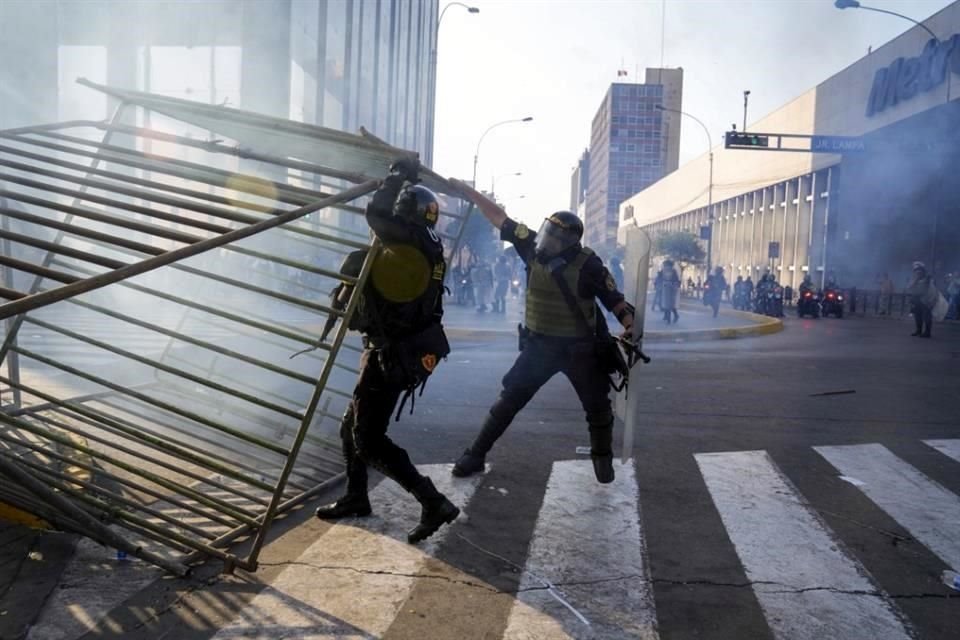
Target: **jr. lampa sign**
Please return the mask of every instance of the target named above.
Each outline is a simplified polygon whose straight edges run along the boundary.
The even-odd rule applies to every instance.
[[[919,93],[929,91],[939,86],[944,82],[947,73],[960,73],[960,34],[954,34],[951,38],[944,40],[929,39],[920,56],[911,58],[897,58],[888,67],[878,70],[875,75],[866,110],[866,116],[869,117],[901,102],[909,100]]]

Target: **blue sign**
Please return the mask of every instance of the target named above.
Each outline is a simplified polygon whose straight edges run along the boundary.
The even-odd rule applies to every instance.
[[[956,34],[946,40],[929,39],[920,56],[911,58],[897,58],[888,67],[880,69],[876,72],[867,105],[866,116],[870,117],[901,102],[909,100],[919,93],[930,91],[943,83],[947,73],[951,72],[960,74],[960,34]]]
[[[865,151],[865,144],[862,137],[813,135],[811,138],[811,152],[839,153],[860,152]]]

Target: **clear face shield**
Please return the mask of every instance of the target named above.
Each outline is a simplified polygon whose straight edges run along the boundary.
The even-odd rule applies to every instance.
[[[535,250],[538,255],[553,258],[576,244],[579,240],[576,233],[571,230],[566,230],[557,224],[546,218],[538,231],[536,241]]]

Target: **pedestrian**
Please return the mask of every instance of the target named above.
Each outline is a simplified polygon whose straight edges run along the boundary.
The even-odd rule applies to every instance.
[[[621,259],[617,256],[611,257],[609,270],[614,279],[618,290],[623,292],[624,288],[624,271],[622,267]]]
[[[512,271],[507,262],[506,256],[500,255],[497,260],[494,271],[495,283],[495,291],[494,296],[493,311],[501,314],[505,314],[505,304],[506,298],[510,285]]]
[[[677,310],[678,298],[681,281],[679,275],[674,267],[674,261],[669,259],[663,262],[663,267],[662,271],[663,275],[661,307],[664,313],[664,320],[667,324],[676,323],[679,319],[679,315]]]
[[[488,310],[487,304],[493,292],[493,276],[490,268],[486,261],[481,259],[477,261],[471,272],[472,281],[476,298],[477,312],[483,313]]]
[[[933,308],[939,299],[939,293],[933,284],[932,279],[928,274],[924,263],[917,261],[913,263],[911,282],[907,288],[907,293],[911,299],[911,312],[914,316],[915,331],[910,335],[916,337],[930,338],[933,319]]]
[[[881,279],[879,288],[880,294],[879,315],[888,315],[891,313],[892,299],[894,292],[894,284],[888,273],[883,273]]]
[[[957,319],[960,314],[960,273],[948,275],[946,294],[948,305],[948,312],[946,317],[950,319]]]
[[[661,305],[663,290],[663,281],[664,277],[662,267],[657,273],[654,280],[654,292],[653,301],[651,305],[651,311],[655,311]]]
[[[441,358],[450,352],[441,322],[443,286],[446,267],[443,246],[434,230],[440,209],[435,193],[416,183],[420,163],[406,159],[396,162],[368,204],[365,215],[372,232],[386,246],[376,258],[362,296],[355,328],[364,336],[358,381],[341,423],[340,432],[347,481],[346,494],[333,503],[316,509],[316,517],[326,520],[368,516],[372,511],[368,496],[367,465],[372,466],[413,495],[422,506],[419,523],[408,532],[407,541],[416,544],[459,516],[459,509],[437,490],[430,478],[420,474],[404,449],[395,444],[386,434],[395,406],[404,392],[409,396],[424,384]]]
[[[710,305],[713,310],[713,316],[715,319],[718,315],[722,292],[726,290],[727,284],[724,275],[724,270],[722,266],[717,266],[713,274],[708,277],[706,285],[707,288],[704,295],[704,306]]]
[[[560,371],[569,379],[582,404],[589,428],[591,453],[596,479],[607,484],[614,480],[612,437],[614,422],[610,399],[609,364],[597,349],[597,336],[602,334],[606,326],[597,308],[597,299],[615,315],[625,330],[624,335],[630,337],[634,318],[633,307],[627,304],[614,279],[596,253],[581,245],[583,225],[576,215],[568,211],[558,211],[545,220],[537,233],[509,218],[497,204],[463,183],[457,185],[499,231],[502,240],[512,243],[526,266],[528,278],[525,327],[521,329],[521,352],[513,366],[503,379],[503,388],[475,439],[453,466],[453,474],[459,478],[483,471],[487,454],[515,417],[549,379]]]

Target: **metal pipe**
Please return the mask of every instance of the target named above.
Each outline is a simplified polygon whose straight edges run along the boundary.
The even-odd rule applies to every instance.
[[[296,462],[297,457],[318,405],[323,391],[332,370],[332,358],[328,358],[306,409],[302,423],[290,451],[271,503],[264,516],[263,525],[258,532],[247,560],[247,565],[255,569],[259,553],[265,541],[266,534],[279,506],[285,484]],[[380,249],[379,241],[375,240],[365,260],[358,278],[357,291],[362,290],[369,276]],[[341,321],[335,335],[332,352],[336,353],[348,330],[347,323]],[[351,295],[344,315],[351,318],[359,302],[361,295]]]
[[[202,304],[154,289],[124,281],[119,281],[117,285],[178,304],[190,307],[211,315],[221,317],[236,323],[279,336],[298,343],[313,345],[317,343],[315,339],[278,328],[274,325],[251,320],[243,316],[226,311],[222,308],[217,308]],[[93,275],[97,273],[85,268],[56,261],[57,266],[70,268],[78,272]],[[320,344],[319,349],[329,350],[329,346]]]
[[[142,453],[122,445],[118,445],[116,441],[89,433],[67,423],[44,415],[38,414],[31,417],[88,440],[110,445],[117,450],[129,454],[134,457],[148,460],[153,464],[174,471],[199,482],[207,484],[220,490],[262,505],[268,504],[267,500],[237,488],[221,483],[177,465],[155,458],[145,458]],[[98,474],[106,474],[118,482],[142,490],[147,493],[156,493],[157,497],[166,499],[170,496],[161,494],[131,480],[115,476],[105,470],[72,458],[64,457],[72,464]],[[106,431],[113,433],[101,425],[95,423],[91,425]],[[72,418],[64,411],[53,411],[61,414],[66,418]],[[207,516],[207,512],[196,510],[198,514]],[[89,424],[95,421],[85,419],[84,423]],[[48,452],[49,456],[56,457],[53,452]],[[231,524],[225,520],[222,524]],[[186,460],[179,458],[181,463]]]
[[[214,534],[172,517],[152,508],[148,505],[139,503],[120,494],[112,492],[103,487],[91,482],[55,471],[44,465],[21,459],[21,463],[31,468],[37,469],[67,483],[98,492],[126,505],[189,531],[199,536],[211,539],[217,538]],[[119,484],[126,485],[138,491],[154,497],[161,501],[166,501],[182,510],[191,510],[200,515],[207,517],[206,513],[196,509],[187,503],[173,500],[161,493],[129,481],[117,475],[51,451],[46,451],[50,457],[75,467],[89,471]],[[35,445],[23,445],[32,450],[43,451],[42,447]],[[10,440],[0,432],[0,440]]]
[[[135,276],[172,263],[280,226],[310,213],[340,202],[351,200],[366,194],[377,188],[379,181],[371,180],[339,194],[312,204],[228,233],[171,251],[127,266],[49,291],[34,294],[22,299],[0,304],[0,318],[22,313]]]
[[[23,486],[40,499],[46,501],[78,522],[114,547],[159,566],[181,577],[188,573],[188,568],[181,564],[172,562],[165,558],[130,543],[124,538],[116,534],[98,520],[75,505],[65,497],[48,487],[21,468],[14,459],[5,455],[0,455],[0,473]]]
[[[273,485],[242,474],[230,467],[218,463],[217,460],[229,462],[237,468],[261,475],[262,470],[244,464],[233,458],[228,458],[217,453],[204,451],[205,457],[199,456],[179,440],[174,444],[162,439],[145,425],[139,425],[114,415],[78,404],[78,400],[62,400],[20,382],[16,387],[32,396],[45,400],[53,406],[52,410],[67,417],[110,432],[119,432],[130,438],[147,443],[165,452],[265,491],[272,491]],[[195,431],[191,432],[154,420],[128,409],[118,407],[103,399],[104,393],[97,402],[106,406],[135,416],[147,422],[216,446],[215,451],[226,448],[223,444],[202,438]],[[248,454],[252,458],[267,465],[276,464],[272,461],[267,460]],[[0,375],[0,382],[13,383]],[[11,412],[11,417],[18,417],[19,413]]]
[[[58,443],[85,454],[106,461],[112,465],[146,479],[153,483],[185,496],[189,497],[225,516],[229,516],[240,522],[253,522],[254,513],[248,510],[237,507],[233,504],[214,498],[139,467],[129,464],[86,446],[18,418],[12,418],[0,412],[0,422],[6,423],[12,427],[18,428]],[[207,515],[213,519],[217,516]]]
[[[262,440],[176,406],[155,399],[145,394],[138,392],[89,373],[83,372],[76,368],[21,347],[16,347],[17,352],[24,356],[108,388],[174,414],[185,418],[282,455],[287,455],[287,450],[272,443]]]

